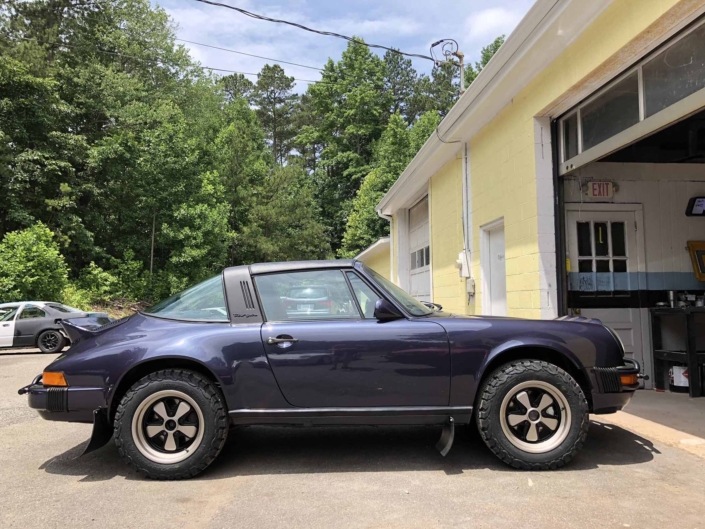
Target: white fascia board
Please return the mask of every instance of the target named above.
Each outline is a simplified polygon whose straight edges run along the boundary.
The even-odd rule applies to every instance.
[[[355,257],[356,260],[363,260],[384,251],[389,251],[390,241],[390,237],[383,237],[368,247]]]
[[[468,141],[489,122],[535,77],[555,59],[611,4],[614,0],[537,0],[500,49],[439,125],[437,133],[431,135],[424,145],[380,202],[376,208],[380,214],[391,215],[398,209],[406,206],[409,199],[440,168],[462,149],[462,143]]]

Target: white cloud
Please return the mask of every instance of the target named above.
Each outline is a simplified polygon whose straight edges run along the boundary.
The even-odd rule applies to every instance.
[[[484,39],[493,38],[502,34],[509,35],[521,19],[524,13],[500,7],[483,10],[468,16],[465,21],[465,28],[471,39]]]

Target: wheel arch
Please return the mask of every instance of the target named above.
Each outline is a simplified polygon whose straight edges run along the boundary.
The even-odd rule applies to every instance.
[[[117,383],[108,402],[108,418],[111,425],[120,401],[127,391],[139,380],[152,373],[166,369],[184,369],[193,371],[202,375],[215,384],[223,397],[223,402],[225,402],[220,381],[216,375],[204,364],[191,358],[177,357],[161,357],[157,358],[149,358],[131,367],[120,379]]]
[[[489,355],[478,376],[478,383],[476,387],[476,393],[473,400],[476,405],[480,394],[480,389],[485,381],[498,367],[511,362],[524,359],[544,361],[556,365],[571,375],[580,386],[591,408],[591,391],[592,387],[588,376],[585,370],[573,356],[557,348],[542,344],[522,345],[505,347],[494,351]]]

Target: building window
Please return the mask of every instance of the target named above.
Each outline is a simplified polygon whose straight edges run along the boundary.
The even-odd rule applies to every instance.
[[[430,246],[425,247],[410,253],[410,269],[412,270],[426,266],[430,264]]]
[[[560,130],[562,161],[567,161],[649,117],[663,110],[705,87],[705,23],[666,45],[643,60],[633,68],[586,100],[560,120]]]

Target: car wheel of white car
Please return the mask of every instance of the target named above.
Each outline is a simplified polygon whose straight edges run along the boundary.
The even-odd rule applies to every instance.
[[[500,459],[516,468],[530,470],[541,470],[558,468],[570,461],[581,448],[587,434],[589,423],[588,405],[582,390],[570,374],[553,364],[536,360],[520,360],[505,365],[494,371],[485,381],[479,393],[476,417],[479,430],[486,444]]]
[[[39,335],[37,339],[37,347],[44,353],[57,353],[63,350],[66,344],[66,339],[58,330],[46,330]]]
[[[149,375],[132,386],[122,399],[116,413],[114,425],[115,440],[121,456],[136,469],[155,479],[181,479],[193,477],[204,470],[217,457],[226,441],[228,430],[228,421],[222,397],[219,390],[201,374],[185,370],[174,369],[161,371]]]

